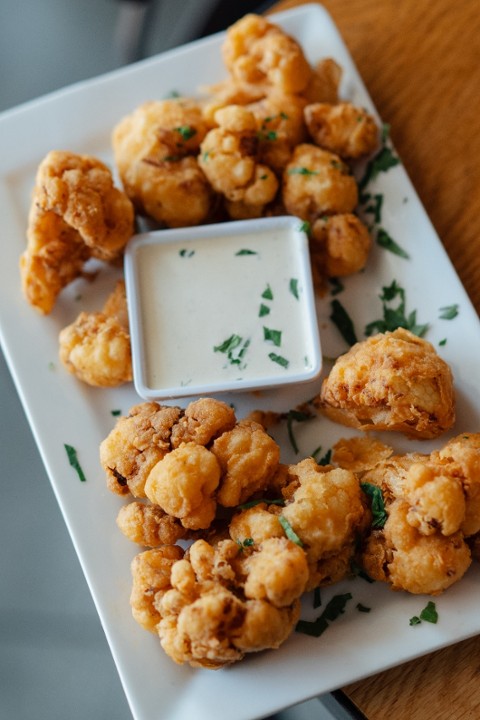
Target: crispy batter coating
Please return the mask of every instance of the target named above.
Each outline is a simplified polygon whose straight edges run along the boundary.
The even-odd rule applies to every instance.
[[[128,416],[120,417],[115,426],[100,446],[100,462],[106,474],[107,487],[116,494],[125,495],[131,492],[135,497],[145,497],[144,485],[150,471],[171,449],[170,440],[172,428],[181,416],[182,410],[178,407],[162,406],[152,401],[131,407]]]
[[[192,442],[201,445],[206,445],[224,432],[234,427],[236,420],[234,412],[230,406],[219,400],[208,398],[202,398],[190,403],[185,410],[175,406],[163,406],[154,402],[142,403],[131,408],[128,416],[119,418],[116,425],[100,446],[100,458],[107,477],[107,485],[110,490],[121,495],[131,493],[137,497],[145,497],[145,483],[151,470],[168,452],[184,443]]]
[[[336,361],[328,377],[324,380],[317,404],[324,414],[334,421],[363,430],[380,430],[399,431],[410,437],[423,438],[434,438],[449,429],[455,421],[455,402],[452,373],[447,363],[439,357],[431,344],[401,327],[393,332],[380,333],[356,344]]]
[[[65,367],[80,380],[90,385],[104,387],[111,387],[132,381],[132,369],[131,348],[124,281],[119,281],[100,312],[81,312],[75,321],[59,333],[59,357]]]
[[[238,216],[260,216],[265,206],[275,198],[278,187],[278,181],[272,170],[258,160],[258,142],[256,121],[252,112],[242,106],[231,106],[218,110],[214,117],[219,126],[209,131],[201,145],[199,159],[199,164],[214,190],[224,196],[227,201],[227,209]],[[243,206],[242,215],[240,210]]]
[[[122,507],[117,516],[117,525],[123,534],[134,543],[152,548],[164,545],[174,545],[178,540],[187,537],[187,531],[177,519],[164,512],[159,506],[139,501],[133,501]]]
[[[244,502],[255,493],[266,488],[278,467],[280,455],[280,450],[277,444],[266,432],[262,426],[254,422],[242,421],[235,426],[232,430],[224,433],[213,443],[212,450],[220,465],[222,473],[221,483],[217,495],[218,502],[225,507],[233,507]]]
[[[112,139],[115,160],[125,191],[138,211],[172,227],[190,226],[204,222],[210,213],[212,201],[211,189],[198,165],[196,156],[207,129],[200,105],[189,99],[181,98],[176,100],[150,101],[140,106],[131,114],[122,119],[113,130]]]
[[[20,257],[20,271],[23,292],[29,303],[42,313],[47,314],[51,311],[61,290],[73,280],[82,274],[84,263],[92,256],[109,262],[119,256],[134,230],[134,216],[132,204],[123,192],[114,187],[111,172],[103,163],[91,156],[59,151],[51,151],[38,166],[27,230],[27,247]]]
[[[299,547],[284,538],[269,540],[250,554],[230,539],[222,541],[214,548],[202,539],[194,543],[185,558],[172,567],[170,582],[172,589],[160,596],[156,606],[162,618],[158,626],[159,637],[163,648],[175,662],[215,669],[242,659],[246,653],[277,647],[289,636],[299,616],[299,595],[303,592],[307,571],[305,555]],[[263,564],[268,570],[266,576],[259,572]],[[250,597],[244,594],[248,585]]]
[[[364,223],[354,213],[346,213],[316,219],[312,226],[310,238],[310,251],[312,263],[316,265],[320,274],[330,277],[342,277],[358,272],[365,267],[372,243],[370,234]]]
[[[181,445],[169,453],[153,467],[148,476],[145,488],[145,493],[152,503],[159,505],[165,512],[179,519],[184,527],[195,530],[208,528],[215,517],[216,505],[214,494],[220,482],[221,470],[215,455],[203,446],[190,442]]]
[[[438,533],[427,536],[423,535],[407,521],[409,504],[400,498],[393,501],[388,507],[388,518],[382,530],[374,530],[366,541],[361,561],[364,568],[372,579],[388,582],[394,590],[404,590],[416,594],[438,595],[463,577],[471,562],[471,553],[460,531],[446,537]]]
[[[202,92],[206,93],[206,98],[201,100],[202,113],[209,129],[216,127],[215,114],[217,110],[232,105],[241,105],[245,106],[260,100],[265,94],[262,88],[235,82],[229,77],[216,85],[204,87]]]
[[[332,58],[327,58],[320,59],[312,68],[312,74],[306,89],[302,92],[302,96],[306,99],[308,103],[329,103],[334,104],[338,102],[338,95],[339,87],[342,75],[342,67]]]
[[[257,545],[271,538],[277,537],[284,537],[284,531],[278,517],[280,510],[276,513],[274,507],[265,503],[261,503],[235,514],[231,520],[229,526],[230,537],[237,542],[241,544],[246,540],[251,539]]]
[[[332,565],[329,563],[327,575],[322,563],[335,557],[340,566],[340,573],[342,577],[347,573],[350,560],[353,556],[356,531],[360,528],[365,512],[364,502],[358,479],[352,472],[338,468],[325,471],[310,457],[291,467],[291,471],[299,484],[281,512],[302,542],[308,559],[310,575],[308,590],[331,581]],[[335,580],[340,579],[335,573]]]
[[[358,203],[358,191],[356,182],[349,170],[339,156],[308,143],[302,143],[296,147],[283,175],[283,185],[282,196],[285,207],[290,214],[295,215],[311,223],[321,216],[342,213],[350,213]]]
[[[377,440],[368,436],[360,436],[347,439],[342,438],[333,445],[332,451],[332,463],[344,469],[350,470],[355,473],[361,473],[374,467],[379,463],[389,458],[393,454],[393,449]]]
[[[227,31],[226,38],[222,47],[222,53],[225,64],[232,78],[239,83],[262,87],[266,91],[272,87],[288,93],[300,93],[306,88],[310,80],[312,72],[299,44],[278,26],[255,14],[248,14],[232,25]]]
[[[170,578],[172,566],[183,557],[183,550],[177,545],[166,545],[161,547],[142,552],[133,559],[131,566],[132,577],[133,581],[130,602],[134,619],[147,630],[154,632],[161,617],[155,605],[167,590],[171,589]]]
[[[379,137],[378,125],[372,115],[362,108],[347,102],[342,102],[333,104],[320,102],[307,105],[304,111],[306,123],[310,134],[315,144],[346,159],[356,159],[374,152],[378,145]]]

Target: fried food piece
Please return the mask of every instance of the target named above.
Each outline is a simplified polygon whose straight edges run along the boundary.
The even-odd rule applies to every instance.
[[[278,517],[280,509],[264,503],[260,503],[252,507],[244,510],[234,515],[230,522],[229,529],[230,537],[242,546],[245,540],[250,541],[257,545],[271,538],[277,537],[284,537],[285,533]]]
[[[91,257],[107,261],[115,260],[120,254],[134,231],[134,216],[132,204],[122,191],[114,187],[111,172],[105,165],[94,157],[59,151],[51,151],[41,162],[37,172],[27,228],[27,247],[20,257],[20,271],[23,292],[29,303],[42,313],[47,314],[52,310],[59,294],[64,287],[82,274],[85,262]]]
[[[362,436],[346,439],[341,439],[335,443],[332,449],[332,463],[355,473],[361,473],[374,467],[381,462],[386,460],[391,456],[393,452],[392,448],[369,436]]]
[[[223,59],[230,74],[237,83],[261,87],[266,91],[272,87],[288,93],[301,93],[308,85],[312,72],[299,44],[279,27],[259,15],[248,14],[228,28],[222,50]]]
[[[128,416],[120,417],[112,430],[100,445],[100,462],[106,474],[107,487],[116,494],[125,495],[131,492],[135,497],[145,497],[144,486],[150,471],[171,449],[170,440],[172,428],[181,416],[182,410],[178,407],[162,406],[154,402],[148,402],[131,407]]]
[[[178,520],[164,512],[159,506],[138,501],[133,501],[122,507],[117,516],[117,525],[123,534],[134,543],[152,548],[164,545],[174,545],[178,540],[186,537],[188,533]]]
[[[204,222],[210,213],[212,198],[211,190],[197,162],[196,156],[207,129],[200,105],[189,99],[181,98],[176,100],[150,101],[140,106],[131,114],[121,120],[113,130],[112,139],[115,160],[125,191],[137,210],[170,227],[192,226]]]
[[[302,92],[302,96],[306,99],[308,103],[329,103],[333,104],[338,102],[338,92],[342,74],[342,68],[333,58],[323,58],[312,67],[312,74],[306,89]]]
[[[119,281],[100,312],[81,312],[75,321],[60,332],[59,339],[59,352],[60,360],[70,373],[74,374],[78,379],[92,386],[109,387],[117,386],[132,380],[132,369],[131,348],[124,281]]]
[[[224,433],[213,442],[212,450],[220,465],[222,474],[220,486],[217,495],[217,502],[226,507],[233,507],[248,500],[254,493],[264,490],[277,470],[279,464],[280,452],[279,446],[266,432],[262,426],[254,422],[242,421],[235,426],[232,430]]]
[[[331,580],[333,571],[332,558],[337,565],[333,580],[338,580],[347,573],[354,550],[356,532],[361,528],[365,513],[364,501],[358,479],[352,472],[338,468],[326,470],[320,467],[313,458],[308,458],[290,468],[290,473],[294,476],[297,487],[292,494],[288,490],[284,493],[289,499],[281,513],[302,542],[307,556],[310,574],[307,589],[312,589]]]
[[[214,494],[220,482],[221,470],[215,455],[203,446],[190,442],[181,445],[169,453],[153,467],[148,476],[145,488],[145,493],[152,503],[159,505],[165,512],[180,520],[184,527],[195,530],[208,528],[215,516],[216,506]]]
[[[165,545],[164,546],[142,552],[133,559],[131,569],[133,581],[130,602],[134,619],[147,630],[154,632],[161,617],[155,606],[166,591],[171,589],[170,579],[171,569],[176,562],[182,559],[184,552],[178,545]]]
[[[393,332],[380,333],[354,345],[349,351],[337,359],[330,373],[323,383],[320,395],[316,403],[322,412],[333,421],[362,430],[378,430],[399,431],[412,438],[434,438],[451,428],[455,420],[455,402],[452,373],[447,363],[438,356],[433,345],[401,327]]]
[[[299,547],[285,538],[273,538],[249,554],[231,540],[223,540],[214,548],[202,539],[194,543],[185,558],[172,567],[170,581],[173,588],[160,597],[156,607],[162,618],[158,626],[159,637],[163,648],[175,662],[215,669],[242,659],[246,653],[277,647],[289,636],[299,616],[299,596],[303,591],[307,570],[305,555]]]
[[[364,223],[354,213],[346,213],[316,219],[312,226],[310,237],[310,253],[312,261],[318,268],[319,273],[328,277],[342,277],[358,272],[365,267],[372,243],[371,235]]]
[[[379,129],[373,116],[364,109],[347,102],[342,102],[333,104],[323,102],[307,105],[304,110],[305,119],[308,130],[315,144],[346,159],[356,159],[371,154],[377,148],[379,140]]]
[[[227,210],[237,217],[260,216],[265,206],[273,200],[278,188],[278,181],[271,169],[258,161],[258,142],[256,121],[253,113],[240,105],[222,108],[216,112],[215,119],[219,126],[209,131],[201,145],[199,159],[200,166],[214,190],[224,196],[227,201]]]
[[[201,445],[207,445],[216,437],[235,426],[236,419],[232,408],[225,403],[211,398],[204,398],[191,402],[185,410],[175,406],[163,406],[154,402],[142,403],[131,408],[128,416],[119,418],[116,425],[100,446],[100,459],[107,476],[107,485],[111,491],[123,495],[130,493],[137,497],[145,497],[145,483],[151,470],[168,452],[184,443],[192,442]]]
[[[215,114],[219,109],[232,105],[239,105],[246,106],[259,100],[264,96],[264,91],[260,88],[250,85],[246,85],[235,82],[230,77],[222,82],[215,85],[204,88],[207,95],[206,99],[201,101],[202,113],[209,129],[216,127]]]
[[[395,500],[387,507],[388,517],[383,529],[373,531],[366,541],[361,560],[362,566],[372,579],[388,582],[394,590],[404,590],[416,594],[438,595],[463,577],[471,563],[471,553],[460,531],[446,537],[438,533],[427,536],[423,535],[408,522],[409,503],[400,498]]]
[[[308,143],[303,143],[296,147],[283,175],[283,186],[282,197],[285,207],[290,214],[295,215],[311,223],[321,216],[342,213],[350,213],[358,203],[358,191],[356,182],[349,170],[339,156]]]

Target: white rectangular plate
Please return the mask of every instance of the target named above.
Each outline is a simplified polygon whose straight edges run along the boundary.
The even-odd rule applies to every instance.
[[[221,720],[247,720],[265,715],[480,632],[478,605],[480,571],[473,566],[464,579],[436,600],[439,623],[409,627],[409,618],[422,610],[428,599],[392,592],[378,583],[371,585],[359,578],[324,592],[325,598],[346,589],[354,595],[342,616],[318,639],[294,634],[280,650],[256,655],[226,670],[214,672],[176,666],[164,654],[156,638],[138,627],[129,613],[130,560],[137,551],[117,530],[114,520],[122,500],[108,493],[98,459],[98,446],[114,424],[112,410],[126,411],[139,400],[132,387],[104,391],[82,385],[64,371],[57,359],[59,330],[74,319],[81,309],[99,309],[114,283],[114,272],[103,270],[92,284],[79,280],[64,292],[51,316],[41,317],[25,302],[20,290],[18,258],[25,246],[26,220],[36,167],[49,150],[62,149],[93,154],[111,164],[110,132],[119,119],[147,99],[161,99],[173,91],[194,95],[200,85],[219,81],[226,75],[220,59],[221,34],[26,104],[0,117],[0,203],[3,239],[0,272],[0,325],[2,345],[97,608],[136,720]],[[382,225],[411,256],[407,261],[375,245],[366,271],[348,279],[340,299],[351,315],[360,338],[367,323],[381,316],[380,289],[395,280],[406,290],[407,310],[416,309],[418,321],[430,323],[427,337],[452,366],[457,388],[458,423],[450,434],[480,430],[480,328],[478,318],[429,221],[401,164],[378,176],[370,188],[384,197]],[[300,41],[311,62],[327,56],[335,58],[344,69],[342,96],[373,110],[372,104],[335,26],[321,6],[309,5],[277,15],[275,19]],[[299,454],[293,454],[284,428],[280,435],[284,461],[296,461],[321,445],[327,450],[336,439],[352,433],[323,419],[295,425]],[[256,407],[287,410],[313,395],[316,388],[234,398],[239,417]],[[324,355],[335,356],[346,350],[345,343],[329,319],[331,296],[317,303]],[[396,436],[383,438],[399,451],[419,449],[426,451],[444,442],[417,444]],[[68,463],[63,443],[74,445],[88,480],[82,483]],[[458,303],[459,316],[451,321],[439,319],[439,308]],[[305,599],[304,617],[314,617],[310,598]],[[357,611],[359,602],[372,608],[368,615]]]

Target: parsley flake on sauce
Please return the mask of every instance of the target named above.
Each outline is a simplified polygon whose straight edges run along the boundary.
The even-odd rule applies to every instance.
[[[443,307],[439,309],[440,314],[439,319],[451,320],[458,316],[459,312],[459,304],[454,304],[452,305]]]
[[[85,482],[86,478],[82,468],[79,462],[76,449],[72,446],[68,444],[64,444],[64,448],[65,448],[70,465],[75,469],[81,482]]]
[[[264,316],[269,314],[270,312],[270,308],[266,305],[262,303],[261,303],[258,316],[260,317],[264,317]]]
[[[289,365],[289,360],[278,354],[271,352],[268,356],[272,361],[278,364],[286,369]]]
[[[331,311],[330,318],[335,325],[346,342],[351,346],[358,342],[357,338],[352,320],[343,306],[337,299],[331,300]]]
[[[388,517],[385,507],[382,490],[377,486],[371,483],[364,482],[360,484],[362,490],[370,499],[372,515],[372,528],[379,529],[383,528]]]
[[[281,347],[281,341],[282,331],[277,330],[268,328],[263,325],[264,341],[270,341],[277,347]]]
[[[352,598],[351,593],[346,593],[333,596],[326,606],[324,610],[318,618],[314,622],[302,620],[298,621],[295,630],[314,637],[318,637],[329,627],[329,623],[337,619],[340,615],[344,613],[347,602]]]
[[[225,353],[231,365],[241,365],[242,361],[250,343],[250,339],[244,339],[240,336],[236,334],[233,334],[219,345],[214,347],[214,352]]]
[[[273,300],[274,296],[273,297],[273,292],[269,284],[266,288],[264,291],[261,296],[263,298],[267,300]]]
[[[382,302],[383,314],[383,318],[369,323],[365,328],[365,334],[369,336],[377,332],[382,332],[393,331],[400,327],[408,330],[419,337],[423,337],[429,326],[428,324],[418,324],[416,318],[416,310],[413,311],[406,315],[406,302],[405,291],[394,279],[390,286],[384,286],[379,297]],[[398,299],[396,307],[389,304]]]

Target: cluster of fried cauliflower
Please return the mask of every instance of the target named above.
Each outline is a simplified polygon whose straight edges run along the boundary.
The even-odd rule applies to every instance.
[[[120,510],[116,523],[126,537],[144,548],[132,561],[131,608],[136,622],[157,635],[164,650],[176,663],[215,669],[241,660],[246,654],[279,647],[296,627],[300,611],[300,599],[305,592],[346,579],[359,566],[373,579],[388,583],[393,589],[437,595],[463,576],[475,555],[480,533],[480,434],[458,436],[430,455],[415,453],[395,457],[391,448],[367,436],[337,442],[330,465],[321,466],[311,457],[289,466],[280,462],[280,449],[263,425],[250,418],[238,421],[232,408],[219,400],[205,398],[191,402],[185,409],[145,402],[132,408],[129,415],[119,419],[99,450],[109,489],[118,494],[134,496]],[[385,517],[380,525],[368,489],[374,487],[381,494]]]

